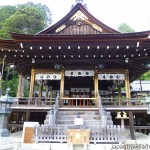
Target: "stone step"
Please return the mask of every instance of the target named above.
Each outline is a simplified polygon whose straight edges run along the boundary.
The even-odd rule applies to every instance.
[[[111,120],[107,120],[107,125],[113,125],[113,121]]]
[[[107,120],[112,120],[112,116],[107,116]]]
[[[61,120],[65,119],[63,120],[70,119],[78,118],[78,116],[76,115],[58,115],[57,114],[56,119],[60,120],[58,119],[63,119]],[[79,119],[80,118],[82,118],[86,120],[92,119],[90,120],[94,119],[93,120],[97,119],[100,120],[100,116],[98,115],[89,115],[91,116],[87,115],[80,115]],[[48,116],[45,118],[50,118]]]
[[[99,111],[58,111],[58,116],[59,114],[62,115],[85,115],[83,114],[91,115],[95,115],[99,114]]]
[[[101,124],[100,120],[84,120],[84,125],[100,125]],[[74,120],[58,120],[57,119],[56,124],[72,125],[74,125]]]

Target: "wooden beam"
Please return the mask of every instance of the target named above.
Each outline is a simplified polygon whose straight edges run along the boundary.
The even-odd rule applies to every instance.
[[[34,69],[34,72],[37,73],[60,73],[62,72],[57,70],[51,69],[52,70],[49,69]]]
[[[133,118],[134,120],[133,116],[133,112],[131,111],[129,111],[129,119],[130,131],[131,139],[134,140],[135,138],[134,125],[134,123]]]
[[[97,71],[97,73],[102,73],[100,74],[105,73],[118,73],[116,74],[121,73],[126,73],[126,70],[124,69],[104,69],[101,71]]]

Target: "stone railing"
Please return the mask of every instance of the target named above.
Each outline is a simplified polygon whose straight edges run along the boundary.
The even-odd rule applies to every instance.
[[[124,127],[122,126],[111,125],[103,126],[99,125],[97,126],[93,126],[85,127],[90,130],[89,142],[92,143],[96,144],[97,143],[104,143],[102,142],[112,143],[119,142],[124,140]],[[67,125],[42,125],[40,126],[36,126],[34,129],[34,140],[36,143],[41,142],[57,142],[62,143],[67,142],[67,132],[68,128]]]
[[[64,125],[60,126],[62,125],[43,125],[39,126],[36,126],[34,129],[35,133],[34,131],[34,139],[36,143],[41,142],[57,142],[62,143],[67,141],[67,131],[68,127]]]
[[[99,115],[101,119],[101,125],[113,125],[113,123],[112,119],[111,114],[110,112],[106,112],[104,108],[103,110],[102,101],[102,100],[100,96],[98,96],[97,104],[99,105],[97,105],[99,109]],[[109,121],[108,119],[109,117]]]
[[[59,109],[60,103],[60,98],[58,93],[56,99],[54,106],[53,104],[52,110],[51,108],[48,115],[49,115],[49,123],[47,124],[52,125],[54,125],[56,121],[56,115]]]
[[[90,143],[95,143],[93,144],[104,142],[116,142],[123,141],[125,137],[124,136],[124,126],[117,125],[119,126],[113,125],[109,125],[103,126],[104,125],[100,126],[91,126],[90,131],[91,131],[90,134]]]

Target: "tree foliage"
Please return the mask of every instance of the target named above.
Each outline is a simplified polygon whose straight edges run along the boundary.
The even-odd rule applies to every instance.
[[[150,71],[147,72],[143,74],[143,75],[138,78],[141,80],[150,80]]]
[[[0,6],[0,29],[2,29],[3,24],[5,20],[9,18],[9,17],[15,13],[17,8],[14,6]]]
[[[135,30],[130,27],[125,23],[121,23],[123,24],[119,25],[118,30],[123,33],[128,33],[135,32]]]
[[[9,16],[4,18],[2,25],[1,23],[0,38],[10,39],[9,33],[10,32],[22,33],[27,34],[34,34],[40,31],[46,27],[51,24],[51,13],[49,9],[46,5],[37,4],[31,3],[33,2],[28,2],[28,3],[17,5],[16,8],[13,8],[14,12],[11,10],[11,15],[6,15]],[[1,10],[0,8],[0,14],[6,11],[7,13],[8,9],[8,6],[3,6]],[[12,9],[11,6],[10,8]]]
[[[6,66],[4,70],[3,78],[2,79],[2,84],[1,82],[2,86],[2,90],[1,88],[3,94],[5,94],[6,88],[8,88],[9,86],[10,90],[10,95],[15,97],[16,96],[18,81],[18,75],[14,69],[10,69],[10,67]]]

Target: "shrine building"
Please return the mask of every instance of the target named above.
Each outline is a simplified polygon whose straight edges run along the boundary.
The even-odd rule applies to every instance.
[[[18,91],[15,100],[18,102],[12,106],[12,112],[9,120],[8,127],[12,133],[13,132],[21,130],[25,121],[35,121],[41,124],[48,124],[46,118],[45,120],[48,111],[53,108],[59,98],[58,113],[60,116],[65,112],[72,111],[74,115],[82,117],[82,112],[87,110],[89,119],[85,119],[85,124],[89,125],[94,124],[92,117],[89,113],[93,111],[101,112],[99,120],[95,121],[95,125],[102,123],[102,111],[111,117],[111,118],[106,125],[120,125],[120,120],[116,119],[117,112],[125,112],[129,119],[124,122],[126,127],[131,130],[131,137],[134,138],[134,131],[139,130],[146,134],[148,134],[147,124],[150,122],[147,105],[143,105],[142,101],[143,99],[131,97],[130,84],[132,82],[150,69],[150,31],[137,32],[131,33],[121,33],[104,24],[92,15],[82,1],[76,2],[76,4],[65,17],[53,25],[41,31],[34,35],[26,34],[10,33],[12,39],[8,40],[4,40],[0,39],[0,58],[5,61],[5,64],[13,64],[19,75]],[[24,79],[28,79],[30,83],[29,97],[24,97],[23,92]],[[56,115],[55,122],[52,124],[64,124],[73,125],[70,119],[67,123]]]

